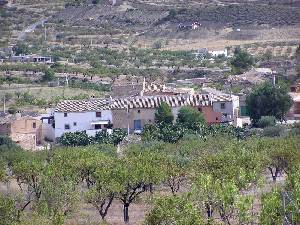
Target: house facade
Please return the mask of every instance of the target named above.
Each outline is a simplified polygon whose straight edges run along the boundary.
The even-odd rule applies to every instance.
[[[298,90],[296,89],[294,90],[292,90],[294,91],[289,93],[289,94],[291,97],[293,101],[292,107],[290,109],[287,115],[288,119],[296,120],[300,120],[300,92],[296,91]]]
[[[132,98],[116,99],[114,103],[115,105],[111,108],[114,128],[120,128],[127,129],[129,133],[139,133],[143,128],[146,124],[154,124],[155,114],[156,110],[160,105],[163,102],[167,103],[171,108],[175,119],[176,119],[180,108],[183,106],[189,106],[196,107],[209,106],[208,96],[198,95],[164,95],[162,96],[140,96]]]
[[[95,99],[83,101],[84,100],[71,100],[60,102],[54,112],[55,128],[55,138],[61,137],[66,132],[86,131],[89,136],[95,136],[96,133],[102,130],[107,130],[110,128],[119,128],[127,130],[130,133],[136,133],[141,132],[142,128],[147,124],[154,123],[155,112],[162,102],[164,102],[171,106],[174,117],[176,118],[179,110],[182,106],[203,107],[212,107],[208,98],[208,95],[167,95],[163,96],[140,96],[123,98],[109,99]]]
[[[55,130],[55,138],[59,138],[66,132],[86,131],[89,136],[95,136],[98,131],[105,130],[109,131],[113,128],[119,128],[124,129],[130,133],[140,133],[145,125],[154,123],[155,113],[162,102],[166,103],[171,107],[175,120],[181,107],[186,106],[194,107],[203,113],[205,119],[208,124],[233,123],[238,116],[239,112],[239,97],[222,93],[212,89],[205,89],[203,94],[178,94],[174,92],[169,92],[164,89],[152,90],[150,91],[145,91],[143,96],[124,97],[103,99],[79,100],[67,100],[58,104],[54,112]],[[147,93],[160,93],[164,95],[147,95]]]
[[[112,121],[112,114],[109,108],[110,100],[106,99],[94,99],[90,100],[70,100],[64,101],[58,104],[56,109],[54,113],[55,127],[55,138],[61,137],[66,132],[86,131],[89,136],[95,136],[97,132],[98,132],[104,129],[108,129]]]
[[[231,95],[232,94],[227,94],[211,88],[203,88],[202,91],[203,93],[208,94],[212,105],[213,112],[221,114],[221,118],[220,122],[222,123],[226,123],[233,122],[239,115],[239,109],[240,111],[239,104],[239,96]]]

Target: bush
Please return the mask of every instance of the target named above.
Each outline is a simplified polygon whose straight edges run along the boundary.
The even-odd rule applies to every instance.
[[[0,196],[0,216],[1,220],[0,224],[6,225],[7,224],[17,224],[18,220],[18,212],[15,206],[15,202],[13,199],[13,198],[8,197],[1,193]]]
[[[77,132],[70,132],[64,133],[60,139],[60,143],[65,146],[85,146],[90,144],[91,142],[91,138],[87,135],[85,131],[79,132],[79,131]]]
[[[275,126],[276,124],[276,118],[273,116],[262,116],[257,123],[256,126],[260,128],[265,128],[269,126]]]
[[[112,134],[107,134],[109,133],[103,130],[97,133],[94,139],[95,142],[101,144],[110,144],[117,145],[125,138],[127,134],[123,129],[117,128],[115,129],[114,129]]]
[[[27,44],[23,43],[17,43],[17,45],[13,48],[13,52],[14,50],[16,55],[27,54],[29,53],[29,48]]]
[[[14,106],[12,106],[8,108],[8,112],[9,114],[13,114],[17,113],[18,109]]]
[[[53,70],[51,69],[47,69],[46,71],[45,69],[44,76],[42,78],[43,81],[51,81],[55,79],[55,74]]]
[[[296,123],[294,124],[290,127],[290,128],[288,132],[289,135],[300,135],[300,123]]]
[[[264,128],[264,129],[262,133],[262,136],[269,137],[277,137],[281,136],[284,131],[284,128],[280,126],[271,126]]]

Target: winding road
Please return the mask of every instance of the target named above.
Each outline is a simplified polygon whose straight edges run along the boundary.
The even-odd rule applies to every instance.
[[[21,41],[25,39],[27,34],[33,32],[35,31],[33,30],[35,30],[37,26],[42,25],[46,22],[47,22],[47,19],[49,18],[46,18],[42,19],[34,23],[22,30],[18,36],[17,40],[20,41]]]

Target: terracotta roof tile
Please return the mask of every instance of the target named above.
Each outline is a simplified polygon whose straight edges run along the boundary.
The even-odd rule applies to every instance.
[[[174,95],[172,96],[140,96],[123,98],[107,99],[102,99],[80,100],[66,100],[59,103],[56,108],[55,112],[78,112],[91,111],[115,109],[138,108],[157,108],[162,102],[166,102],[168,104],[172,107],[178,107],[186,105],[197,106],[201,106],[210,105],[209,95]]]

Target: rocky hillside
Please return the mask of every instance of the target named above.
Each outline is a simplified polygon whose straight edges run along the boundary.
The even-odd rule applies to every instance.
[[[164,1],[146,0],[54,0],[50,2],[45,0],[25,0],[15,1],[11,0],[2,10],[1,17],[10,27],[1,30],[9,30],[13,32],[6,32],[4,36],[10,35],[10,44],[15,44],[25,32],[27,37],[32,43],[36,43],[43,38],[44,30],[40,21],[46,19],[48,32],[47,41],[63,44],[83,44],[87,42],[98,44],[105,42],[115,42],[121,46],[136,45],[151,47],[156,40],[163,41],[163,46],[170,49],[183,48],[187,45],[193,48],[191,43],[204,43],[208,40],[225,41],[222,45],[253,43],[261,41],[270,41],[279,42],[294,41],[299,39],[300,25],[300,0],[256,0],[168,0]],[[178,28],[179,24],[197,22],[201,23],[201,27],[195,30]],[[275,29],[277,33],[273,34]],[[194,46],[197,48],[202,46]]]

